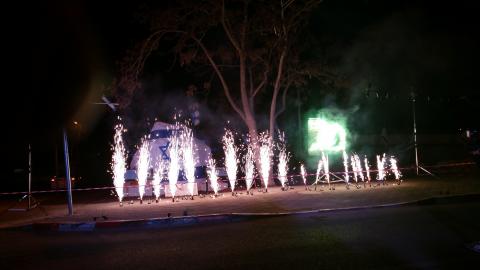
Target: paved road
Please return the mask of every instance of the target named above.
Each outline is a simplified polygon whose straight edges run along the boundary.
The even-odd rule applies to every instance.
[[[480,239],[480,202],[469,202],[458,204],[400,207],[316,214],[258,218],[253,220],[224,224],[165,229],[131,229],[68,233],[0,230],[0,269],[191,269],[418,269],[474,269],[473,265],[480,265],[480,255],[464,247],[468,243]]]

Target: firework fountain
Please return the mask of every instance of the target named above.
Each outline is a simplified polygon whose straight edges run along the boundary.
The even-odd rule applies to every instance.
[[[160,197],[160,184],[164,176],[169,178],[169,190],[174,202],[177,191],[177,181],[180,169],[184,168],[188,191],[192,199],[195,192],[195,150],[192,130],[176,122],[170,135],[167,149],[169,161],[159,160],[154,167],[152,187],[157,203]],[[265,192],[268,192],[268,185],[272,173],[274,145],[278,148],[278,177],[283,190],[287,190],[288,172],[288,163],[291,155],[286,149],[285,134],[280,131],[278,145],[274,143],[272,138],[267,131],[259,134],[256,146],[247,139],[243,161],[247,194],[252,194],[251,189],[253,185],[255,174],[255,158],[257,153],[259,163],[257,169],[264,184]],[[122,138],[123,128],[121,124],[115,127],[114,142],[112,146],[113,153],[111,167],[116,192],[121,206],[124,195],[124,176],[127,168],[125,147]],[[371,170],[367,155],[363,160],[365,171],[363,171],[361,159],[358,154],[347,155],[344,147],[338,151],[343,151],[344,179],[347,189],[349,189],[349,162],[351,167],[352,177],[355,181],[356,187],[359,188],[359,179],[366,185],[366,180],[371,187]],[[227,129],[222,139],[225,156],[225,166],[229,180],[231,191],[235,197],[235,186],[240,152],[235,144],[234,134]],[[141,204],[145,195],[150,166],[153,161],[150,152],[151,143],[147,137],[143,137],[138,151],[138,159],[136,164],[138,180],[138,189]],[[378,173],[376,179],[386,185],[385,181],[391,172],[400,185],[402,175],[398,167],[397,160],[392,156],[388,159],[385,154],[376,156]],[[321,153],[316,172],[315,191],[319,182],[322,188],[326,182],[330,190],[334,190],[331,179],[333,177],[343,180],[334,173],[330,173],[329,162],[329,156],[323,151],[329,151],[320,148]],[[212,197],[217,197],[219,193],[219,185],[215,160],[210,155],[207,160],[207,172],[211,187],[214,193]],[[307,173],[303,163],[300,168],[305,190],[310,190],[307,186]]]
[[[343,151],[343,163],[345,171],[345,181],[347,189],[349,189],[349,179],[348,162],[348,157],[345,151]]]
[[[271,161],[273,153],[272,142],[272,140],[268,133],[269,132],[264,132],[259,135],[259,139],[260,149],[259,148],[260,156],[260,170],[262,179],[264,183],[265,188],[265,192],[268,192],[268,185],[269,177],[271,166]]]
[[[137,163],[138,188],[140,199],[140,203],[143,203],[143,198],[145,191],[146,188],[148,175],[150,159],[149,143],[146,137],[144,137],[143,136],[141,145],[139,151],[139,155]]]
[[[285,135],[282,131],[279,135],[279,142],[277,146],[279,150],[279,155],[278,172],[278,176],[282,186],[282,190],[287,190],[286,185],[288,169],[288,162],[290,157],[290,153],[286,151]]]
[[[115,127],[114,141],[114,145],[112,146],[113,152],[111,167],[113,175],[113,180],[116,192],[119,200],[120,206],[124,205],[122,202],[124,194],[123,185],[124,187],[124,180],[126,169],[126,153],[122,137],[123,130],[123,126],[120,124]]]
[[[218,192],[219,188],[217,175],[216,166],[215,160],[211,157],[209,157],[208,162],[208,168],[207,172],[209,177],[210,182],[210,186],[211,186],[214,192],[214,199],[217,195],[218,197]]]
[[[386,180],[385,179],[385,155],[384,153],[382,158],[380,155],[377,155],[377,169],[378,173],[377,176],[377,180],[382,181]],[[385,184],[384,181],[383,183]]]
[[[369,185],[371,188],[371,180],[370,169],[367,157],[365,156],[364,160],[366,172],[366,177]]]
[[[359,188],[358,181],[358,170],[356,161],[354,155],[353,155],[350,157],[351,161],[351,165],[353,174],[353,178],[355,181],[355,185],[358,189]]]
[[[398,168],[397,164],[397,160],[392,156],[390,159],[391,169],[394,174],[395,178],[396,179],[398,184],[402,183],[401,182],[401,174]]]
[[[226,130],[225,134],[222,139],[225,156],[225,165],[230,184],[233,197],[235,195],[234,191],[235,187],[237,170],[238,161],[237,154],[237,148],[234,141],[234,137],[232,131]]]
[[[316,191],[317,185],[319,183],[321,176],[320,178],[320,173],[323,167],[323,161],[324,160],[320,159],[319,160],[316,173],[315,189]]]
[[[161,181],[163,178],[163,173],[165,169],[165,164],[163,160],[164,159],[160,159],[157,165],[156,171],[155,171],[153,179],[153,192],[155,196],[156,200],[157,204],[158,203],[160,196],[160,185]]]
[[[252,195],[254,194],[250,190],[252,186],[254,178],[254,157],[253,146],[249,143],[247,146],[247,151],[245,157],[245,177],[247,193]]]
[[[168,168],[168,173],[167,173],[169,181],[169,187],[172,197],[172,201],[175,202],[175,196],[177,188],[176,184],[177,184],[178,177],[180,166],[180,147],[179,136],[178,131],[179,133],[178,125],[177,125],[171,136],[169,140],[170,140],[169,148],[168,149],[170,160]]]
[[[193,137],[192,130],[185,126],[183,126],[181,135],[180,139],[181,147],[183,155],[183,165],[185,173],[187,180],[187,187],[190,194],[192,201],[194,193],[195,175],[195,165],[194,150]]]
[[[305,164],[301,164],[301,168],[300,166],[301,171],[301,175],[304,183],[305,189],[306,190],[307,190],[306,177],[306,171],[304,165]]]
[[[325,155],[322,151],[322,157],[323,165],[326,181],[327,181],[329,190],[332,190],[330,179],[329,164],[329,162],[328,155]]]
[[[365,187],[366,187],[365,180],[362,167],[361,161],[358,155],[356,153],[354,156],[355,164],[355,166],[357,170],[357,174],[361,181],[363,182],[364,186]]]

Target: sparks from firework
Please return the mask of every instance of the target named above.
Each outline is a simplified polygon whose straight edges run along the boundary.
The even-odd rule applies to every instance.
[[[319,159],[319,160],[316,173],[316,179],[315,183],[318,183],[320,180],[320,173],[323,167],[323,163],[322,159]]]
[[[367,181],[370,183],[371,180],[370,169],[367,157],[365,155],[364,161],[366,172]]]
[[[214,192],[215,196],[218,195],[218,191],[219,189],[217,173],[215,160],[211,157],[209,157],[208,162],[208,169],[207,171],[210,182],[210,186],[211,186]]]
[[[401,176],[401,173],[398,168],[397,161],[392,155],[390,159],[390,164],[392,172],[394,173],[395,177],[396,180],[400,180]]]
[[[377,180],[381,181],[385,180],[385,155],[384,153],[382,158],[380,155],[377,155],[377,168],[378,172],[377,176]]]
[[[234,137],[232,131],[226,130],[225,134],[222,139],[225,156],[225,165],[227,172],[227,176],[228,176],[232,193],[233,194],[235,187],[237,170],[238,162],[237,154],[238,150],[235,144]]]
[[[349,177],[348,164],[348,157],[345,151],[343,151],[343,161],[345,172],[345,181],[348,186],[349,181]]]
[[[301,168],[300,166],[301,171],[301,175],[305,186],[306,186],[306,171],[304,165],[305,164],[301,164]]]
[[[278,176],[282,186],[282,188],[285,188],[285,184],[287,180],[288,166],[288,162],[290,158],[290,154],[291,153],[287,152],[286,147],[285,136],[283,132],[280,132],[279,137],[279,142],[277,145],[278,150],[279,148],[279,153],[278,172]]]
[[[139,155],[137,163],[138,188],[141,202],[143,198],[145,192],[147,181],[149,169],[150,161],[150,149],[149,142],[146,137],[143,137],[141,141],[141,145],[139,151]]]
[[[119,124],[115,126],[114,141],[114,145],[112,146],[113,152],[111,166],[112,171],[113,175],[113,181],[118,198],[120,203],[122,203],[124,192],[123,188],[125,179],[124,179],[126,171],[126,153],[122,137],[122,134],[124,130],[123,125]]]
[[[157,201],[159,201],[158,200],[160,196],[160,185],[162,178],[163,180],[163,175],[166,165],[162,158],[160,159],[157,165],[156,170],[154,174],[153,181],[153,191]]]
[[[353,173],[353,177],[355,181],[355,183],[358,183],[358,176],[357,172],[358,172],[357,166],[354,155],[353,155],[350,157],[351,161],[351,165]]]
[[[254,178],[254,158],[253,145],[250,144],[252,143],[248,143],[247,147],[247,151],[245,157],[245,177],[247,192],[249,192],[252,186]]]
[[[354,156],[357,172],[357,174],[362,182],[364,182],[365,179],[364,178],[363,170],[362,168],[361,161],[358,155],[356,153]]]
[[[260,147],[259,151],[260,157],[260,170],[262,179],[264,183],[265,189],[265,191],[268,191],[268,184],[270,173],[271,165],[271,161],[273,153],[272,144],[272,140],[268,133],[269,132],[263,132],[259,134],[259,141]]]
[[[323,151],[322,153],[322,157],[324,173],[325,173],[325,179],[326,179],[329,186],[329,189],[331,189],[330,184],[330,179],[329,166],[329,162],[328,155],[325,155]]]
[[[179,130],[179,125],[176,123],[173,132],[169,139],[170,142],[168,150],[170,161],[168,167],[168,171],[167,173],[169,181],[169,186],[170,192],[172,196],[172,200],[174,200],[177,188],[176,183],[177,185],[179,171],[180,167],[180,153]]]
[[[182,152],[183,162],[183,166],[187,180],[187,186],[189,194],[192,196],[194,195],[195,173],[195,163],[194,151],[195,151],[194,147],[192,130],[185,125],[182,128],[182,132],[180,136],[180,140]]]

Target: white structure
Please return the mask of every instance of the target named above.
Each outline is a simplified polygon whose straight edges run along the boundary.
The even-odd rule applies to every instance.
[[[173,132],[176,132],[175,126],[164,122],[157,121],[154,124],[149,135],[150,147],[151,145],[150,153],[150,157],[152,166],[160,161],[160,159],[167,161],[169,160],[168,149],[170,142],[169,138],[172,136]],[[193,137],[195,150],[194,154],[196,162],[195,167],[207,166],[207,162],[208,158],[211,153],[210,147],[206,145],[203,141]],[[136,170],[136,166],[138,159],[139,151],[136,151],[131,161],[130,165],[130,169]]]
[[[150,164],[151,172],[155,171],[155,166],[162,160],[168,163],[169,159],[170,159],[168,150],[170,143],[170,138],[174,132],[177,132],[175,125],[158,121],[154,123],[148,138],[150,145]],[[205,169],[207,165],[208,158],[211,154],[211,148],[205,144],[205,142],[194,137],[193,139],[195,164],[196,170],[196,176],[197,184],[195,188],[195,193],[206,190],[206,173]],[[136,179],[136,168],[139,155],[139,151],[137,149],[130,163],[130,170],[127,171],[125,180]],[[179,189],[176,196],[187,195],[183,193],[183,185],[186,184],[186,179],[180,179],[183,175],[179,173],[179,181],[177,185]],[[132,186],[127,188],[125,196],[139,196],[137,187]],[[168,185],[161,185],[161,195],[168,195],[171,193],[164,189],[168,189]],[[152,188],[147,187],[145,191],[146,196],[152,196]],[[150,174],[148,183],[150,183],[152,178]],[[181,166],[183,171],[183,163]],[[227,188],[222,186],[219,188]]]

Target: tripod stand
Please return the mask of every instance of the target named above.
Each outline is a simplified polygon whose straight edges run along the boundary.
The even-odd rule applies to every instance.
[[[23,196],[16,204],[20,204],[23,200],[28,199],[28,203],[27,207],[23,208],[14,208],[16,207],[9,208],[9,211],[27,211],[32,209],[38,206],[39,202],[32,196],[31,191],[32,168],[31,165],[31,146],[29,143],[28,151],[28,155],[29,165],[28,170],[29,174],[28,179],[28,193]]]
[[[430,175],[434,177],[436,177],[435,175],[423,167],[419,165],[418,151],[417,142],[416,120],[416,113],[415,108],[416,94],[413,92],[411,92],[412,103],[413,119],[413,127],[414,143],[415,159],[416,171],[417,177],[419,174],[419,170],[421,170]]]

